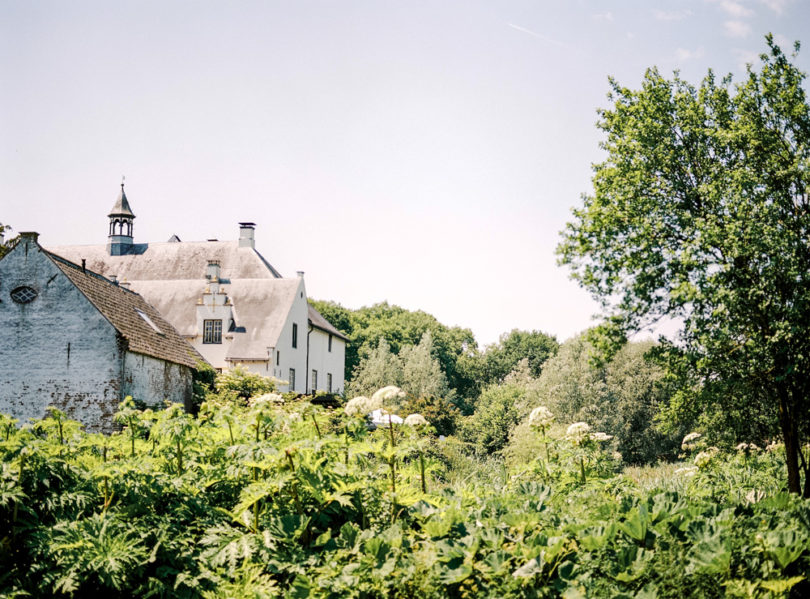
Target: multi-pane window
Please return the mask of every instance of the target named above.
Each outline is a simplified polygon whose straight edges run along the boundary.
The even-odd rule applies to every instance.
[[[289,370],[289,390],[294,392],[295,388],[295,369],[291,368]]]
[[[318,374],[317,370],[313,369],[311,375],[311,391],[314,391],[313,392],[317,390],[318,382]]]
[[[32,301],[38,296],[37,292],[33,288],[26,286],[22,286],[15,289],[11,291],[10,295],[13,301],[17,303],[22,304],[28,303]]]
[[[328,341],[328,351],[330,352],[332,351],[332,347],[333,335],[331,334],[329,334]]]
[[[332,393],[332,375],[331,373],[327,373],[327,393]]]
[[[292,346],[293,348],[297,348],[298,335],[298,327],[297,323],[293,323],[292,326]]]
[[[222,320],[204,320],[203,343],[206,344],[222,344]]]

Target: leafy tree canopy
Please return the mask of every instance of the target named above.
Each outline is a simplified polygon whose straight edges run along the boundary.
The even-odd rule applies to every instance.
[[[532,388],[531,393],[538,405],[546,405],[561,423],[584,421],[596,429],[615,436],[618,450],[627,464],[654,463],[662,458],[674,458],[678,453],[681,439],[687,431],[677,426],[666,435],[656,429],[654,420],[671,395],[673,386],[662,367],[645,357],[654,344],[650,341],[629,343],[616,353],[611,360],[596,364],[591,359],[592,349],[585,334],[567,340],[555,356],[549,359],[543,372]]]
[[[810,431],[810,244],[810,202],[810,108],[803,85],[804,76],[768,35],[768,50],[757,69],[749,67],[745,80],[733,87],[730,76],[718,81],[711,71],[697,87],[677,76],[666,80],[655,68],[647,72],[639,90],[628,89],[611,79],[611,107],[599,112],[606,160],[594,166],[593,189],[567,226],[558,249],[561,263],[568,265],[579,282],[601,300],[607,318],[597,336],[602,350],[618,349],[629,334],[663,317],[674,317],[684,322],[679,339],[664,351],[671,365],[694,375],[691,402],[754,401],[766,406],[785,441],[789,490],[801,491],[801,469],[805,476],[804,494],[810,497],[810,465],[800,449]]]
[[[502,381],[516,368],[521,360],[526,359],[531,376],[536,377],[540,375],[547,359],[556,353],[559,345],[554,337],[539,331],[523,331],[516,329],[501,335],[498,343],[487,347],[483,355],[484,380],[489,383],[494,383]]]
[[[433,316],[423,311],[412,311],[384,302],[354,310],[348,309],[334,302],[310,300],[311,304],[328,320],[349,337],[346,350],[346,381],[350,382],[361,359],[371,355],[381,339],[385,339],[391,352],[398,355],[403,347],[418,345],[426,332],[430,332],[433,346],[432,353],[438,361],[450,387],[455,388],[471,386],[457,366],[459,358],[475,351],[477,345],[472,330],[458,327],[449,327],[441,323]]]
[[[0,222],[0,259],[13,247],[13,239],[5,239],[6,236],[11,232],[12,228],[8,225],[4,225]]]

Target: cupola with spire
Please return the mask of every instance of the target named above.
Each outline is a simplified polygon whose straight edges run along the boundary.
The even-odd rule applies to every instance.
[[[124,181],[121,184],[121,191],[112,209],[108,216],[110,220],[108,240],[108,250],[110,255],[126,255],[133,242],[133,221],[135,216],[131,209],[124,191]]]

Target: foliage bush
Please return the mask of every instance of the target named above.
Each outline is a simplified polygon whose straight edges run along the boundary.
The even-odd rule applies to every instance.
[[[661,459],[673,459],[677,457],[680,439],[685,432],[683,425],[672,422],[666,434],[657,425],[656,419],[668,404],[674,391],[663,369],[647,358],[647,354],[654,346],[652,342],[629,342],[607,362],[597,363],[593,360],[593,349],[587,340],[587,333],[565,341],[557,354],[549,360],[542,374],[530,387],[533,400],[546,405],[561,419],[567,421],[586,421],[616,438],[618,450],[628,464],[653,463]]]
[[[45,420],[18,429],[12,419],[0,418],[0,592],[3,596],[62,597],[110,596],[193,597],[562,597],[769,597],[806,596],[810,563],[810,501],[784,493],[782,447],[712,454],[699,469],[687,463],[659,478],[649,477],[643,486],[619,471],[607,439],[563,433],[565,422],[536,432],[540,441],[536,455],[509,464],[489,456],[477,457],[468,444],[452,438],[440,442],[428,429],[403,426],[368,431],[362,416],[264,395],[246,405],[205,403],[196,418],[175,406],[156,412],[121,405],[122,432],[108,436],[86,433],[56,410]]]

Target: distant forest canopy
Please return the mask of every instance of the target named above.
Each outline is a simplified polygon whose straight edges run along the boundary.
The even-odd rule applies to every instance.
[[[433,316],[423,311],[412,311],[384,302],[353,310],[331,301],[310,300],[311,304],[330,322],[349,337],[346,352],[346,377],[347,389],[351,389],[356,377],[361,375],[370,358],[383,359],[379,351],[381,340],[385,340],[389,352],[395,356],[404,357],[421,343],[426,333],[430,334],[430,354],[437,360],[449,390],[463,403],[478,397],[485,386],[502,382],[526,358],[530,373],[535,377],[540,375],[544,362],[556,353],[559,345],[555,337],[544,332],[513,330],[503,334],[497,343],[480,348],[469,328],[449,327],[441,323]]]

